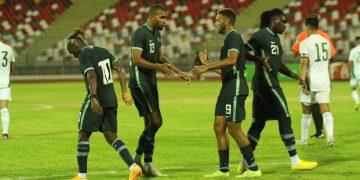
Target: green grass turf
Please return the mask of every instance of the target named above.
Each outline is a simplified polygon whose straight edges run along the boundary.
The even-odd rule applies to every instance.
[[[48,84],[14,84],[12,88],[13,100],[10,104],[11,121],[10,126],[10,141],[0,140],[0,178],[18,179],[22,177],[44,179],[68,179],[77,172],[76,154],[77,138],[77,120],[80,107],[85,96],[85,91],[83,83],[52,83]],[[190,85],[180,82],[159,82],[160,104],[164,122],[156,137],[156,145],[154,157],[154,164],[172,179],[202,179],[203,175],[216,171],[218,164],[218,160],[215,136],[212,127],[214,116],[214,109],[221,82],[195,82]],[[324,140],[310,140],[308,147],[298,147],[298,153],[302,159],[317,161],[320,165],[312,171],[294,172],[290,170],[289,159],[285,148],[279,136],[277,121],[268,121],[258,147],[255,153],[257,161],[263,173],[263,178],[272,179],[304,178],[309,179],[360,179],[360,151],[359,132],[360,112],[354,112],[352,99],[348,82],[334,82],[333,87],[331,109],[335,118],[335,131],[336,145],[332,148],[327,148]],[[91,149],[88,164],[89,179],[126,179],[128,174],[128,169],[112,148],[107,144],[100,133],[94,133],[90,141]],[[120,99],[118,118],[118,133],[133,154],[143,127],[143,120],[139,118],[135,107],[125,107]],[[296,137],[300,136],[300,122],[301,112],[298,91],[298,84],[286,81],[281,83],[288,101],[293,127]],[[236,176],[236,166],[241,159],[241,155],[233,140],[231,140],[230,153],[231,177]],[[248,130],[251,120],[251,108],[252,94],[246,101],[247,117],[243,124],[244,129]],[[313,122],[310,134],[314,132]]]

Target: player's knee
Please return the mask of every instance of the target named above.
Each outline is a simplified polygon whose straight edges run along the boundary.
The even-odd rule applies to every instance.
[[[214,123],[214,124],[213,128],[216,135],[226,134],[225,133],[225,129],[223,125],[224,124],[218,123]]]
[[[111,132],[108,131],[104,132],[104,136],[106,140],[109,144],[112,144],[117,137],[116,133],[115,132]]]

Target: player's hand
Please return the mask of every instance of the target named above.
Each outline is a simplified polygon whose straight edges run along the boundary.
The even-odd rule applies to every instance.
[[[269,63],[269,57],[262,57],[260,58],[264,61],[261,62],[263,62],[263,66],[264,66],[267,72],[271,73],[272,71],[272,69]]]
[[[122,97],[124,102],[127,106],[131,106],[132,105],[134,100],[133,99],[130,93],[128,92],[124,92],[126,93],[122,93]]]
[[[191,72],[193,77],[197,79],[198,79],[201,74],[207,71],[208,71],[208,67],[205,65],[201,65],[203,66],[196,66]]]
[[[188,76],[188,74],[184,72],[181,72],[178,74],[180,78],[186,81],[187,81],[188,85],[191,81],[191,78],[189,74]]]
[[[171,76],[172,78],[175,72],[171,69],[171,64],[165,63],[163,64],[158,64],[158,68],[157,69],[163,73],[168,79],[171,79]]]
[[[93,111],[94,112],[99,116],[101,116],[103,112],[103,111],[98,101],[95,97],[92,97],[90,101],[91,101],[91,107]]]
[[[200,62],[204,65],[208,64],[209,63],[207,51],[205,50],[201,50],[198,55],[199,55]]]
[[[308,95],[309,91],[308,92],[308,88],[306,84],[305,80],[301,79],[298,80],[300,86],[301,86],[302,89],[305,95]]]

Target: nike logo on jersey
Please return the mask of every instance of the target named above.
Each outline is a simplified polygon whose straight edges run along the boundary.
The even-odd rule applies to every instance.
[[[271,41],[271,44],[275,44],[275,42]]]

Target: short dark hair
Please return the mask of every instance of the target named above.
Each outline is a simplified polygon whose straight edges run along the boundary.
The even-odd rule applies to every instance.
[[[151,6],[150,6],[148,14],[148,16],[153,16],[155,15],[160,11],[166,12],[167,11],[166,7],[160,4],[156,4]]]
[[[357,41],[360,41],[360,36],[358,36],[354,39]]]
[[[233,25],[235,25],[236,19],[236,14],[234,10],[229,8],[225,8],[220,10],[216,13],[219,14],[220,14],[225,17],[229,19],[230,23]]]
[[[309,14],[305,21],[305,25],[310,27],[311,29],[315,30],[319,29],[319,19],[317,15],[312,13],[310,14]]]
[[[262,13],[260,16],[260,29],[264,28],[269,26],[271,19],[271,14],[269,10],[267,10],[263,12]]]

